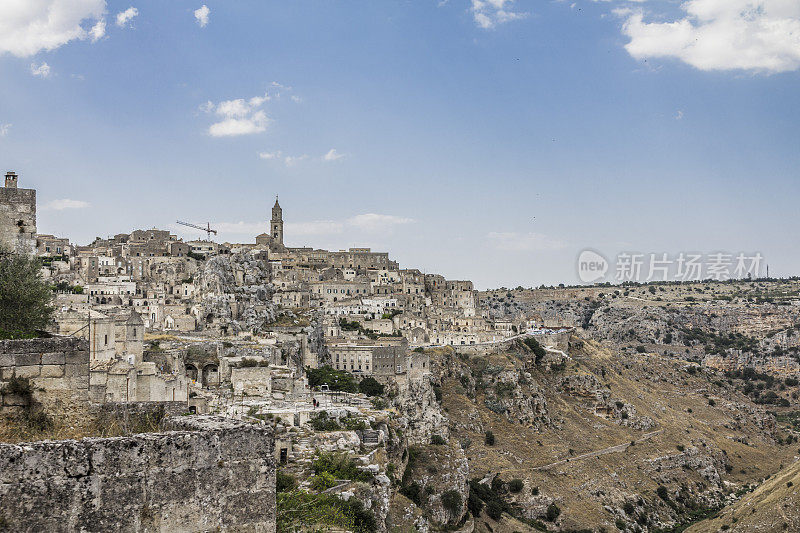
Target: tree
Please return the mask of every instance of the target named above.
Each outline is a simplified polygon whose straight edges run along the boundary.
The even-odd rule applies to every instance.
[[[50,285],[43,280],[40,273],[40,263],[35,258],[10,252],[0,247],[0,335],[12,338],[31,336],[38,330],[44,329],[52,316],[54,309],[51,305],[52,291]]]
[[[485,444],[489,446],[493,446],[495,443],[495,437],[492,431],[490,430],[485,432]]]
[[[383,395],[384,391],[384,385],[378,382],[375,378],[371,377],[365,377],[359,384],[359,388],[360,392],[370,397]]]
[[[535,363],[537,366],[546,354],[545,350],[535,338],[529,337],[523,341],[526,346],[534,353],[535,359]]]
[[[495,521],[499,520],[502,516],[504,509],[502,502],[495,500],[490,500],[487,504],[486,510],[488,515]]]
[[[310,388],[314,388],[326,383],[331,391],[358,392],[359,387],[352,375],[347,372],[333,369],[330,365],[326,365],[315,370],[307,366],[306,371]]]
[[[448,511],[453,518],[457,518],[460,516],[462,508],[462,501],[461,494],[455,490],[448,490],[442,494],[441,499],[444,509]]]
[[[552,503],[547,507],[546,514],[546,519],[551,522],[555,521],[561,513],[561,511],[557,504]]]

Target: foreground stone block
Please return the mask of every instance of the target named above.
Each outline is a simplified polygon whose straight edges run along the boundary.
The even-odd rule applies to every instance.
[[[167,418],[168,432],[112,438],[90,438],[79,441],[46,441],[16,445],[0,444],[0,516],[9,531],[29,532],[50,531],[195,532],[204,531],[257,532],[274,533],[276,510],[274,444],[271,426],[257,426],[210,415]]]

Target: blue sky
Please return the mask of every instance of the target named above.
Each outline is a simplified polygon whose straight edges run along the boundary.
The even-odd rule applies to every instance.
[[[249,242],[264,228],[276,193],[284,209],[287,244],[332,248],[367,246],[388,252],[403,265],[475,282],[480,287],[575,283],[577,253],[589,247],[611,257],[623,250],[643,252],[761,252],[774,275],[800,274],[798,238],[800,185],[800,3],[795,0],[583,1],[462,0],[269,2],[48,0],[7,0],[0,7],[0,162],[21,175],[21,186],[39,189],[39,232],[62,234],[82,245],[97,237],[155,226],[196,238],[174,226],[175,219],[216,225],[222,241]]]

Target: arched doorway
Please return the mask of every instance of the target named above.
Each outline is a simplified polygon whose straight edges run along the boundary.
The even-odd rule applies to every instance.
[[[185,372],[187,377],[193,381],[197,381],[198,375],[198,371],[197,367],[191,364],[186,364],[185,367]]]
[[[219,385],[219,374],[217,365],[213,364],[209,364],[203,368],[202,381],[203,386],[210,387]]]

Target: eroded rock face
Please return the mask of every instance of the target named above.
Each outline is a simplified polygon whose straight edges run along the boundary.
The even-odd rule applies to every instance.
[[[266,323],[275,320],[275,309],[271,301],[273,290],[271,283],[269,264],[263,260],[255,259],[251,251],[241,251],[226,255],[221,255],[210,258],[204,263],[195,281],[196,295],[201,307],[200,321],[204,328],[226,328],[228,334],[243,331],[260,332]]]
[[[405,436],[409,445],[429,443],[432,435],[436,434],[446,439],[449,435],[448,424],[448,419],[442,412],[441,407],[437,401],[433,386],[429,379],[411,380],[406,386],[401,387],[394,401],[394,405],[403,415],[397,421]]]
[[[431,445],[412,448],[409,453],[414,454],[410,472],[404,476],[409,484],[416,484],[419,488],[421,505],[425,510],[430,521],[435,524],[458,523],[464,515],[467,509],[469,467],[467,459],[462,449],[455,443],[441,445]]]

